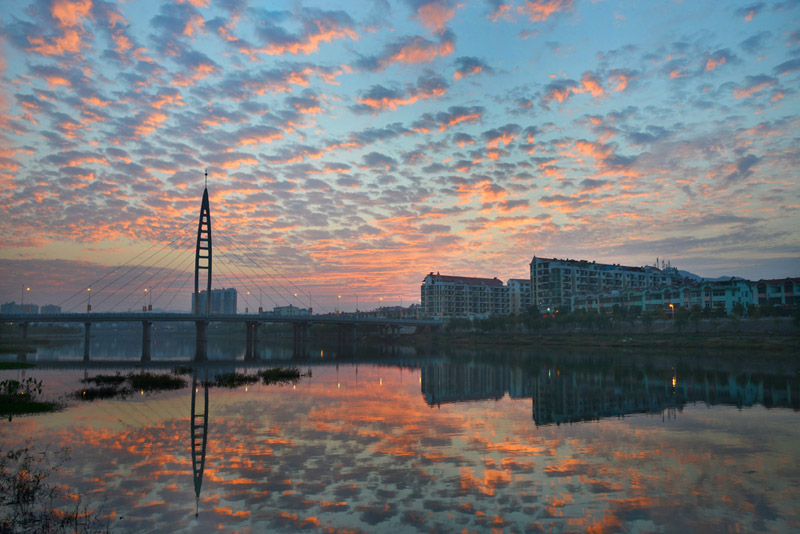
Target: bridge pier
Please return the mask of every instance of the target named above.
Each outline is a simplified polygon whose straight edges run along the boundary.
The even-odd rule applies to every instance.
[[[302,356],[308,353],[308,344],[310,340],[310,323],[293,323],[293,348],[294,356],[297,357]]]
[[[92,323],[88,321],[84,323],[85,328],[84,333],[84,350],[83,361],[90,361],[90,348],[91,326]]]
[[[196,330],[196,342],[195,361],[199,362],[203,362],[207,360],[207,331],[208,321],[204,320],[195,320]]]
[[[254,321],[245,321],[246,331],[246,340],[245,361],[254,361],[258,359],[258,333],[259,323]]]
[[[338,345],[340,354],[356,354],[357,330],[357,324],[353,323],[352,325],[340,324],[338,330]]]
[[[24,341],[27,337],[28,333],[29,322],[28,321],[24,321],[20,324],[22,331],[22,338]]]
[[[141,362],[147,362],[151,361],[151,336],[152,322],[146,320],[142,322],[142,326],[143,330],[142,335],[142,347]]]

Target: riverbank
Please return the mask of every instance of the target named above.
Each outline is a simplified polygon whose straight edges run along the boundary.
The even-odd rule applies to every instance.
[[[713,350],[755,350],[791,354],[800,354],[800,335],[746,333],[732,334],[688,333],[609,333],[587,332],[556,333],[467,333],[444,333],[438,336],[438,341],[450,344],[464,346],[518,346],[594,348],[659,348]]]

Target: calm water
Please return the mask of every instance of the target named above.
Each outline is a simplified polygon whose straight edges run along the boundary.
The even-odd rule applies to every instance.
[[[2,422],[3,450],[31,436],[36,442],[72,446],[72,457],[59,480],[90,494],[90,501],[115,517],[113,531],[122,532],[371,532],[800,532],[800,365],[797,360],[750,354],[717,358],[643,354],[543,353],[529,350],[441,352],[401,351],[339,359],[334,352],[313,350],[314,356],[292,363],[313,374],[294,385],[209,389],[207,447],[198,500],[193,477],[190,426],[192,389],[119,400],[73,403],[63,412]],[[34,376],[45,381],[45,391],[53,395],[79,390],[81,378],[110,370],[91,367],[48,369],[2,372],[2,376]],[[198,371],[211,377],[232,368],[213,364]],[[198,408],[205,390],[197,385]]]

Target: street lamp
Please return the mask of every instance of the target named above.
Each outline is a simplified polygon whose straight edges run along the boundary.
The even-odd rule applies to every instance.
[[[672,303],[670,303],[669,306],[671,309],[671,319],[674,320],[674,304]]]
[[[341,299],[341,295],[338,295],[337,308],[336,313],[337,311],[337,315],[338,315],[340,311]]]
[[[297,308],[297,300],[298,294],[296,293],[294,293],[294,305],[293,316],[296,312]]]
[[[91,293],[91,287],[87,288],[87,312],[88,314],[91,310],[91,305],[90,301]]]
[[[145,288],[144,291],[146,295],[149,299],[148,304],[147,311],[152,311],[152,288]]]
[[[379,303],[378,316],[380,319],[382,311],[382,306],[383,298],[381,297],[379,297]]]
[[[24,304],[24,297],[25,293],[30,291],[30,287],[28,287],[24,284],[22,284],[21,297],[21,304],[20,304],[22,311],[22,313],[27,313],[27,311]]]

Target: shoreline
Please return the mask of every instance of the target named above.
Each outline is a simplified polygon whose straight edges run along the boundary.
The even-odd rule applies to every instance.
[[[702,333],[620,333],[576,332],[572,333],[514,333],[510,334],[488,333],[446,333],[435,336],[437,341],[460,346],[490,346],[495,345],[524,347],[529,346],[594,348],[655,348],[717,350],[757,350],[791,354],[800,354],[800,335],[757,333],[743,333],[734,335]]]

